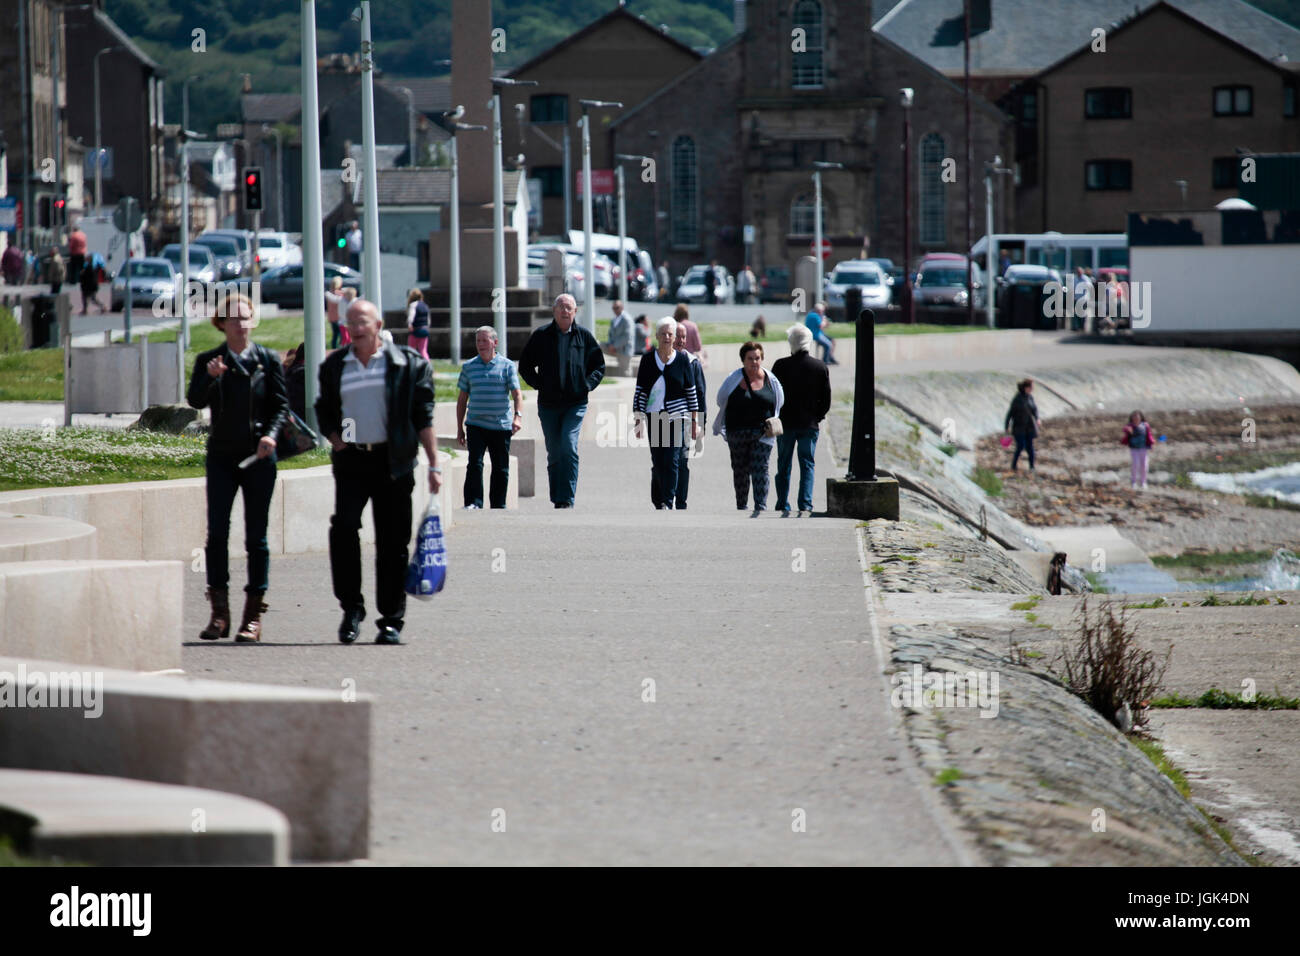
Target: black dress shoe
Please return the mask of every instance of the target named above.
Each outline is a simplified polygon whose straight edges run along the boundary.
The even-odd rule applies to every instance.
[[[375,642],[377,644],[397,645],[402,643],[400,633],[396,628],[389,626],[380,626]]]
[[[350,644],[356,641],[359,636],[361,622],[365,617],[365,607],[357,607],[344,612],[343,618],[338,630],[338,636],[341,643]]]

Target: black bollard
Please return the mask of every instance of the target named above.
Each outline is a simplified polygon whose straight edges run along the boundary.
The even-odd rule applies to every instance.
[[[847,480],[872,480],[875,476],[874,348],[875,320],[873,310],[861,309],[857,319],[856,360],[853,417]]]
[[[875,318],[872,310],[864,309],[858,314],[857,329],[854,405],[848,472],[846,479],[827,478],[827,513],[830,517],[899,520],[899,487],[897,479],[887,476],[878,478],[875,474],[876,455],[874,382],[875,378],[874,350]]]

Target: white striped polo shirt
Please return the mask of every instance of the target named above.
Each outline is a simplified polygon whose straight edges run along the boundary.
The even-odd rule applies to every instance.
[[[388,440],[385,382],[387,362],[382,347],[373,355],[367,365],[362,365],[350,347],[344,359],[340,386],[341,408],[345,426],[350,419],[356,428],[350,440],[359,444],[382,443]]]

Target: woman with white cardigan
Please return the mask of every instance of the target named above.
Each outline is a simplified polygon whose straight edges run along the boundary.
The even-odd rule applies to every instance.
[[[785,398],[778,379],[763,367],[763,346],[750,340],[740,348],[742,366],[727,377],[720,387],[717,398],[719,408],[713,429],[714,433],[723,436],[729,447],[738,510],[746,510],[751,484],[754,498],[753,518],[766,509],[769,484],[769,461],[776,439],[767,426],[767,420],[778,417]]]
[[[651,478],[651,502],[657,510],[672,510],[677,497],[681,458],[679,450],[700,436],[698,419],[701,397],[697,395],[691,353],[675,349],[677,323],[672,317],[659,319],[656,328],[656,348],[642,354],[633,399],[637,438],[641,439],[643,424],[648,421],[650,426]]]

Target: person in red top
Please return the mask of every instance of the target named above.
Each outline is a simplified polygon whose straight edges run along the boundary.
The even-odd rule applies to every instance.
[[[1140,410],[1134,410],[1123,430],[1121,443],[1129,447],[1131,456],[1131,488],[1145,490],[1147,487],[1148,451],[1154,444],[1153,431]]]
[[[67,276],[71,282],[79,282],[85,262],[87,247],[87,238],[84,232],[75,227],[68,235],[68,267]],[[86,304],[83,299],[83,312]]]

